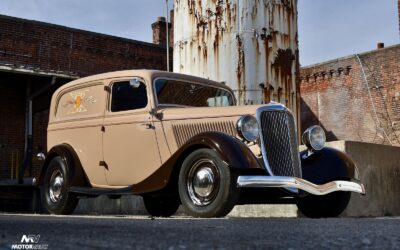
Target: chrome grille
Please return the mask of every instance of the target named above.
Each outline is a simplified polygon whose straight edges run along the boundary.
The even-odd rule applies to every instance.
[[[290,176],[301,177],[301,169],[298,148],[297,137],[294,118],[293,118],[292,114],[286,111],[275,111],[262,111],[259,116],[261,129],[262,129],[262,148],[264,146],[263,155],[266,159],[266,165],[268,165],[274,176]]]
[[[176,141],[178,147],[180,147],[187,141],[194,136],[200,133],[211,131],[216,131],[221,132],[235,136],[236,132],[235,125],[232,121],[227,121],[225,122],[207,122],[193,123],[173,124],[172,127],[173,131]]]

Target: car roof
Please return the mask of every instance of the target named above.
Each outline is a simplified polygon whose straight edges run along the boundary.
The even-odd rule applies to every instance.
[[[145,79],[154,79],[160,77],[179,79],[195,82],[199,82],[208,84],[212,84],[212,85],[230,90],[230,88],[224,84],[214,81],[207,79],[185,74],[169,72],[165,71],[155,70],[139,69],[141,70],[129,70],[117,71],[99,74],[81,78],[70,82],[60,87],[59,91],[74,86],[84,83],[115,78],[132,77],[141,77]]]

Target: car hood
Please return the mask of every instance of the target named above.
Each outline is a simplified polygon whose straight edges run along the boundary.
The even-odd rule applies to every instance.
[[[200,119],[209,118],[235,117],[245,115],[255,115],[257,108],[264,106],[265,105],[249,105],[247,106],[241,106],[219,107],[194,107],[180,108],[174,107],[162,108],[158,109],[158,113],[162,115],[162,121],[175,120]]]

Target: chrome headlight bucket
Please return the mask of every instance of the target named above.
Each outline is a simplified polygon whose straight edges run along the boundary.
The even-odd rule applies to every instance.
[[[237,125],[237,130],[240,137],[249,142],[254,142],[258,140],[259,136],[260,130],[258,122],[254,116],[250,115],[244,115],[238,120]]]
[[[305,131],[302,136],[302,142],[306,145],[309,150],[314,151],[318,151],[324,148],[326,140],[326,136],[324,131],[321,126],[316,125],[312,126],[305,130]]]

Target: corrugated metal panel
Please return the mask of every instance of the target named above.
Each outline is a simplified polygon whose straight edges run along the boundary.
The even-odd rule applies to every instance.
[[[239,0],[174,0],[174,71],[204,77],[223,82],[235,90],[240,104],[259,103],[265,103],[272,100],[281,102],[297,113],[297,107],[298,87],[296,79],[298,67],[297,12],[297,0],[251,0],[247,1]]]
[[[192,123],[176,124],[172,125],[173,131],[176,141],[178,148],[182,146],[184,143],[194,136],[201,133],[209,131],[216,131],[226,133],[235,136],[236,134],[235,124],[232,122],[204,122],[200,123]]]

